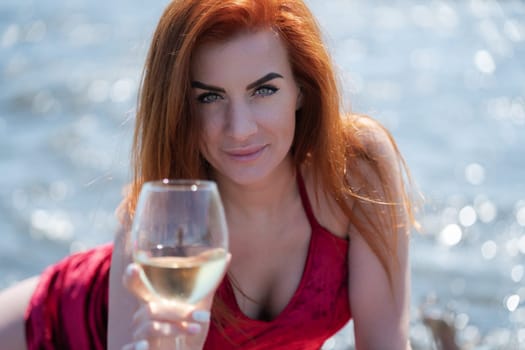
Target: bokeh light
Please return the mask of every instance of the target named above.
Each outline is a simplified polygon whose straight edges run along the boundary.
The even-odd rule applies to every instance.
[[[498,251],[498,245],[492,240],[488,240],[481,245],[481,253],[484,259],[489,260],[494,259]]]
[[[470,163],[465,169],[465,177],[468,182],[474,185],[480,185],[484,182],[485,176],[485,170],[483,166],[477,163]]]
[[[411,234],[412,291],[411,298],[411,336],[415,349],[433,349],[434,341],[418,312],[421,301],[433,295],[436,309],[453,326],[460,348],[491,350],[525,348],[525,161],[525,64],[525,2],[517,0],[415,1],[386,1],[309,0],[333,54],[348,108],[376,118],[391,131],[410,169],[417,188],[426,197],[417,218],[422,223],[422,233]],[[4,174],[0,191],[0,229],[3,235],[0,287],[41,271],[44,267],[68,253],[79,251],[112,239],[117,223],[114,212],[122,197],[123,188],[130,179],[129,156],[137,94],[151,33],[167,1],[121,1],[103,2],[47,0],[43,1],[5,1],[0,4],[1,85],[0,104],[0,167]],[[325,346],[333,350],[353,349],[351,325]],[[19,259],[30,250],[32,257]]]
[[[505,303],[506,308],[511,312],[514,312],[518,307],[520,303],[520,296],[516,294],[514,294],[507,297]]]
[[[523,265],[519,264],[512,267],[511,272],[511,277],[514,282],[519,283],[523,278],[525,271],[525,269]]]
[[[461,240],[462,238],[462,230],[459,225],[455,224],[450,224],[443,228],[443,229],[440,233],[439,238],[439,242],[447,246],[454,246],[458,244]]]
[[[488,74],[492,74],[496,68],[496,66],[494,60],[492,56],[488,51],[484,50],[480,50],[475,53],[475,56],[474,61],[477,68],[483,73]]]
[[[459,222],[460,222],[462,226],[467,227],[471,226],[475,224],[477,220],[477,214],[475,210],[472,206],[465,206],[460,210],[459,215]]]

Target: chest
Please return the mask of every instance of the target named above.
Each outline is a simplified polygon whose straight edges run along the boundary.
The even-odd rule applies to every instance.
[[[347,281],[348,271],[347,256],[348,246],[347,241],[339,239],[331,234],[320,235],[314,231],[312,237],[314,244],[311,248],[316,252],[331,254],[310,254],[307,259],[303,277],[300,282],[297,290],[281,311],[275,314],[259,308],[244,308],[239,305],[239,294],[234,291],[231,281],[226,280],[218,290],[218,294],[232,312],[235,320],[224,328],[219,330],[211,323],[207,343],[214,345],[209,349],[224,348],[232,348],[231,343],[239,345],[235,348],[256,350],[269,349],[320,349],[325,341],[347,323],[351,316],[348,294],[348,285]],[[224,341],[226,333],[228,341]]]
[[[273,232],[261,232],[257,234],[247,234],[246,240],[232,244],[232,260],[229,271],[233,292],[239,309],[249,318],[268,321],[273,319],[284,310],[292,298],[300,283],[308,256],[311,236],[311,228],[307,218],[303,213],[299,213],[297,219],[292,221],[293,225],[284,226]]]
[[[309,247],[309,252],[301,272],[301,278],[297,281],[297,285],[291,285],[285,281],[291,276],[284,274],[281,281],[270,285],[265,285],[257,280],[253,280],[254,285],[246,286],[250,289],[242,289],[241,283],[247,280],[227,281],[221,286],[219,294],[226,302],[235,317],[240,320],[238,325],[248,334],[250,339],[258,338],[262,334],[266,334],[270,325],[272,330],[283,330],[287,338],[292,329],[294,334],[300,335],[301,339],[323,337],[328,329],[331,335],[351,317],[349,305],[348,280],[348,241],[341,239],[326,231],[320,233],[318,228],[313,230]],[[236,328],[233,334],[240,333]],[[260,298],[256,301],[253,296]],[[264,290],[268,294],[261,294]],[[288,286],[282,290],[283,285]]]
[[[333,287],[346,279],[345,272],[347,268],[346,246],[343,242],[348,226],[348,219],[338,208],[335,202],[321,191],[317,191],[311,178],[306,171],[302,199],[298,197],[294,204],[286,207],[285,224],[275,223],[271,225],[251,225],[246,223],[232,227],[234,239],[231,240],[232,261],[229,270],[229,276],[236,303],[242,313],[251,319],[268,321],[276,318],[287,308],[304,280],[303,276],[309,263],[316,266],[315,275],[307,276],[318,281],[324,281],[325,277],[340,270],[342,275],[333,277]],[[317,244],[321,244],[321,250],[318,250]],[[315,244],[310,244],[315,237]],[[318,231],[322,231],[320,238]],[[337,271],[332,270],[335,266]]]

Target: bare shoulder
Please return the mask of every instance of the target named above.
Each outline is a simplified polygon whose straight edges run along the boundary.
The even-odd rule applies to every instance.
[[[397,146],[390,132],[381,124],[377,120],[365,115],[350,115],[345,118],[347,134],[350,143],[349,147],[354,147],[357,157],[353,158],[358,161],[358,165],[365,167],[369,166],[371,162],[386,162],[385,166],[391,166],[397,164],[402,160]]]
[[[353,193],[359,196],[381,202],[390,201],[398,201],[404,190],[402,180],[403,160],[389,131],[377,121],[368,116],[352,114],[344,117],[344,122],[348,154],[346,168],[346,180]],[[355,230],[349,230],[349,219],[333,198],[317,187],[312,178],[314,164],[306,164],[302,170],[314,214],[321,225],[337,236],[345,238]],[[366,209],[373,209],[363,201],[359,209],[355,211],[354,219],[366,214]],[[355,203],[359,201],[358,197],[348,196],[348,207],[355,208]]]
[[[0,291],[0,310],[2,310],[2,314],[0,318],[0,344],[2,344],[2,349],[13,350],[26,349],[25,328],[25,321],[24,317],[30,301],[39,281],[38,275],[22,281],[3,291]]]
[[[377,121],[367,116],[359,115],[347,116],[346,124],[348,139],[349,155],[347,159],[347,180],[354,192],[367,198],[383,202],[398,202],[404,199],[404,176],[407,171],[404,161],[390,132]]]
[[[305,164],[301,171],[303,175],[308,198],[310,202],[313,213],[316,219],[320,225],[336,236],[342,238],[347,238],[348,219],[335,200],[332,196],[326,194],[318,184],[316,184],[313,178],[313,173],[312,164]]]

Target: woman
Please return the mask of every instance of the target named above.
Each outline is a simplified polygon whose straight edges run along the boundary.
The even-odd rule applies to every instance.
[[[2,327],[18,337],[7,348],[21,348],[25,341],[22,317],[24,310],[28,347],[95,348],[125,349],[152,348],[165,337],[184,334],[191,349],[317,349],[349,320],[353,318],[357,349],[408,349],[409,304],[408,237],[411,217],[410,203],[403,184],[403,163],[391,135],[370,117],[343,114],[334,71],[314,18],[301,0],[175,0],[168,5],[154,34],[144,72],[136,123],[133,154],[134,177],[129,194],[120,210],[123,225],[113,244],[70,257],[24,285],[7,292],[3,298],[11,303]],[[217,182],[225,208],[230,234],[231,260],[227,275],[215,293],[196,306],[183,305],[171,310],[161,309],[145,292],[127,247],[129,226],[142,183],[163,178],[208,178]]]

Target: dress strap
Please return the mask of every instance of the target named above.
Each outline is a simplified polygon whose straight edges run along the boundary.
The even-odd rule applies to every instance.
[[[297,182],[298,188],[301,198],[302,204],[307,216],[311,226],[317,226],[319,225],[314,215],[308,195],[304,181],[301,173],[299,169],[297,171]]]

